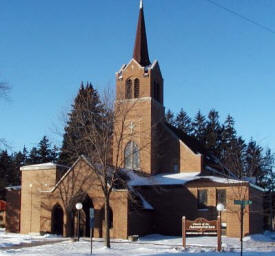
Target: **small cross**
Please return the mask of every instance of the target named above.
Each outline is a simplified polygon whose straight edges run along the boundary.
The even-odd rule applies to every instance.
[[[132,121],[129,126],[130,130],[130,134],[132,134],[135,127],[134,123]]]

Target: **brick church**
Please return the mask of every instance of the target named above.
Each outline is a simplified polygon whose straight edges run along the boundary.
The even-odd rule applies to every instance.
[[[227,236],[236,237],[240,236],[240,226],[239,205],[234,205],[234,200],[244,199],[251,200],[252,204],[245,207],[244,222],[244,235],[262,231],[263,223],[262,207],[263,203],[263,190],[248,182],[239,180],[216,159],[212,154],[208,152],[192,138],[184,134],[179,134],[175,128],[165,123],[165,114],[163,89],[164,85],[160,67],[158,61],[150,61],[147,43],[143,4],[141,0],[133,57],[127,65],[123,65],[116,75],[116,101],[128,108],[129,112],[125,121],[127,125],[127,135],[123,140],[122,152],[118,154],[121,159],[121,171],[126,182],[124,186],[114,188],[110,200],[111,209],[110,214],[111,238],[127,238],[131,235],[143,235],[155,233],[167,235],[181,235],[181,224],[182,216],[192,220],[198,217],[202,217],[212,220],[217,218],[216,203],[224,203],[225,209],[222,213],[222,225],[223,231]],[[74,192],[80,190],[86,193],[81,199],[83,206],[81,213],[81,233],[84,237],[89,235],[89,208],[95,208],[95,220],[94,237],[104,237],[104,199],[90,161],[84,156],[80,156],[76,162],[69,168],[53,163],[25,166],[21,167],[22,175],[20,225],[20,233],[53,233],[69,236],[74,234],[76,223],[76,213],[75,204],[79,198],[74,198]],[[64,201],[70,197],[70,207],[64,207]],[[115,123],[114,130],[120,129]],[[118,153],[113,149],[113,156]]]

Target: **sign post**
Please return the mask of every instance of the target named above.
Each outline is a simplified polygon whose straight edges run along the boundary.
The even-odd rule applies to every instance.
[[[219,216],[217,220],[209,221],[206,219],[202,218],[198,218],[193,221],[191,220],[187,220],[184,215],[182,218],[182,243],[184,248],[186,248],[186,234],[201,235],[207,235],[212,234],[210,235],[216,234],[217,236],[217,249],[220,253],[221,249],[221,225],[220,218]]]
[[[89,211],[90,215],[90,233],[91,247],[91,255],[92,253],[92,239],[93,235],[94,221],[95,217],[94,216],[94,208],[90,208],[90,213]]]
[[[240,237],[241,235],[240,239],[241,243],[241,253],[240,255],[242,256],[243,254],[243,221],[244,209],[246,205],[251,205],[252,203],[252,201],[250,200],[234,200],[234,204],[236,205],[240,205],[241,213],[241,232]]]

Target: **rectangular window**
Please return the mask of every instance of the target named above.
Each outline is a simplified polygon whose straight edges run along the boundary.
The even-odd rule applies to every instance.
[[[203,190],[198,190],[198,209],[206,209],[207,207],[207,190],[205,189]]]
[[[226,209],[226,190],[224,189],[217,189],[216,194],[216,203],[219,204],[217,203],[222,203]]]

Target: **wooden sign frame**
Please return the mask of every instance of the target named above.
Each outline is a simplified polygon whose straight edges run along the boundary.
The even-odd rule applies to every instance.
[[[198,218],[192,221],[193,220],[187,220],[185,216],[183,216],[182,219],[182,243],[184,248],[186,248],[186,236],[187,234],[198,235],[217,235],[217,251],[221,252],[221,220],[219,215],[217,219],[218,220],[214,220],[210,221],[204,218]]]

